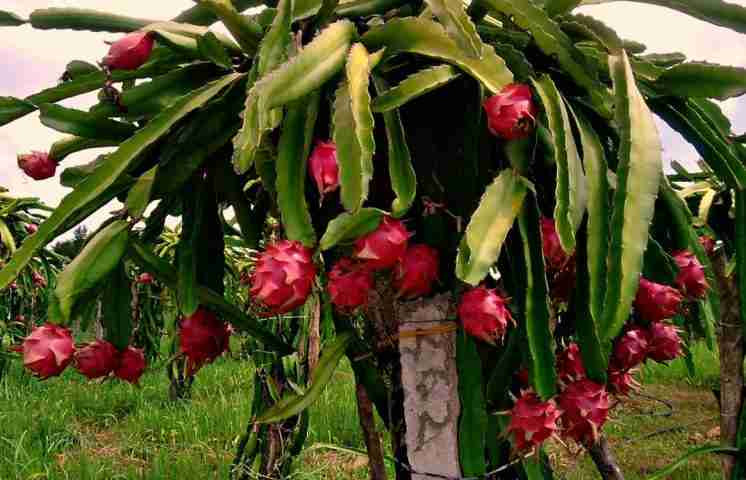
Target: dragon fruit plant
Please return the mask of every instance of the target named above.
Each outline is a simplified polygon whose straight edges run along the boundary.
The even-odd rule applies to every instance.
[[[528,448],[537,452],[554,433],[587,447],[601,470],[619,472],[602,434],[611,394],[627,394],[634,388],[633,369],[647,358],[663,362],[683,351],[681,341],[703,333],[712,344],[719,303],[711,266],[687,206],[665,176],[655,114],[696,146],[707,167],[730,189],[741,192],[746,185],[743,149],[715,102],[744,93],[741,69],[688,61],[680,54],[647,54],[644,44],[622,39],[605,24],[576,10],[581,0],[474,0],[467,8],[461,0],[392,1],[278,0],[203,0],[166,22],[71,8],[39,9],[26,18],[0,11],[3,25],[110,32],[113,43],[102,46],[99,65],[71,63],[58,85],[24,98],[0,97],[0,125],[38,111],[42,123],[65,134],[44,153],[21,154],[19,164],[32,178],[51,182],[55,173],[72,191],[0,269],[0,290],[11,285],[48,243],[118,197],[123,203],[58,277],[48,307],[49,322],[62,328],[100,299],[109,342],[123,355],[114,375],[135,382],[143,366],[139,352],[129,349],[131,306],[125,262],[174,293],[179,312],[181,358],[192,373],[227,350],[228,323],[250,341],[258,371],[252,424],[242,439],[233,471],[236,478],[287,477],[307,433],[308,410],[343,355],[351,358],[357,383],[389,429],[398,480],[420,475],[479,477],[506,464],[515,478],[536,459],[515,454]],[[453,343],[456,381],[448,383],[463,408],[446,419],[452,423],[444,454],[422,466],[407,434],[404,381],[400,329],[422,320],[414,312],[431,307],[445,317],[434,327],[412,331]],[[662,3],[716,25],[746,32],[746,8],[720,0]],[[181,229],[172,241],[173,255],[160,255],[154,246],[169,216],[181,217]],[[236,273],[226,266],[226,248],[238,244],[257,254]],[[116,147],[87,166],[66,166],[67,158],[94,146]],[[69,97],[99,91],[96,103],[83,111],[59,104]],[[370,454],[371,479],[385,478],[380,444]],[[522,362],[530,373],[522,392],[509,392]],[[226,300],[227,270],[242,293],[242,301]],[[74,356],[66,352],[39,370],[46,377]],[[96,376],[85,360],[107,351],[99,346],[80,356],[79,367]],[[514,415],[503,425],[492,412],[512,409]],[[378,445],[381,435],[367,431],[368,445]],[[462,430],[483,427],[500,435]],[[557,345],[569,345],[557,361]],[[668,326],[673,314],[681,331]]]

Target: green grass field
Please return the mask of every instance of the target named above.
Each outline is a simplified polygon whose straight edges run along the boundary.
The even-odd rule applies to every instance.
[[[199,372],[191,402],[172,403],[167,400],[168,386],[164,372],[153,368],[143,377],[141,389],[117,382],[89,384],[71,370],[60,378],[40,382],[26,375],[17,362],[0,385],[0,479],[148,479],[225,479],[237,440],[247,421],[251,390],[251,363],[223,359]],[[717,358],[710,352],[698,346],[695,350],[698,368],[695,378],[688,378],[683,362],[678,361],[667,367],[657,365],[644,368],[644,394],[670,400],[674,410],[668,417],[662,414],[670,410],[660,402],[637,396],[616,408],[606,431],[628,479],[643,479],[689,449],[705,443],[717,443],[712,430],[717,424],[717,405],[709,388],[717,382]],[[358,426],[350,369],[345,365],[337,372],[333,381],[311,412],[311,429],[305,453],[298,459],[298,479],[367,479],[365,457],[326,448],[327,444],[361,449],[363,444]],[[557,478],[576,480],[598,478],[587,457],[571,446],[565,447],[555,443],[548,448],[557,468]],[[699,457],[670,478],[702,480],[719,478],[717,457]],[[665,429],[671,430],[649,437],[645,436]]]

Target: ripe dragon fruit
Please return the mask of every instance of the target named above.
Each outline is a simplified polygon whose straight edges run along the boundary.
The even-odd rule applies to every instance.
[[[24,366],[39,378],[44,379],[61,374],[68,365],[73,361],[75,349],[71,333],[68,329],[54,324],[48,323],[42,326],[34,328],[31,333],[24,341],[21,347]]]
[[[332,302],[339,311],[349,313],[360,307],[367,305],[369,291],[374,287],[374,281],[372,273],[364,264],[355,261],[349,258],[341,258],[333,267],[329,274],[329,281],[327,287]]]
[[[31,275],[31,278],[33,285],[39,288],[43,288],[47,286],[47,279],[37,271],[33,271]]]
[[[339,168],[337,160],[336,145],[332,142],[323,142],[319,141],[309,157],[309,171],[316,184],[321,197],[336,190],[339,186]]]
[[[369,233],[358,239],[355,243],[354,256],[359,259],[364,260],[369,267],[374,270],[381,270],[393,267],[404,254],[408,245],[409,233],[404,225],[401,221],[385,216],[382,220],[377,229]]]
[[[612,367],[608,373],[608,383],[607,385],[610,392],[616,395],[620,395],[627,396],[631,391],[639,389],[639,383],[634,378],[631,370],[623,370]]]
[[[116,348],[109,342],[104,340],[97,340],[77,350],[74,356],[74,364],[77,370],[89,379],[104,377],[108,375],[117,368],[120,359],[120,355]]]
[[[675,316],[678,313],[683,297],[678,290],[670,286],[653,282],[641,277],[634,305],[637,312],[645,319],[652,322],[661,320]]]
[[[675,280],[681,291],[691,298],[700,298],[704,297],[709,287],[702,265],[693,253],[687,250],[680,250],[672,255],[679,269],[679,272]]]
[[[458,314],[467,333],[487,343],[494,344],[503,338],[509,323],[513,322],[512,316],[506,305],[508,301],[493,290],[482,287],[476,287],[463,294],[458,310]]]
[[[48,153],[39,151],[32,151],[31,153],[18,155],[17,160],[19,168],[23,170],[26,175],[37,181],[53,177],[55,174],[57,163],[50,157]]]
[[[558,431],[557,421],[561,414],[553,400],[542,402],[533,391],[523,391],[521,397],[517,399],[510,413],[511,418],[507,431],[513,433],[515,449],[519,451],[527,451],[542,444],[545,440]]]
[[[150,273],[146,272],[144,272],[139,275],[136,280],[138,284],[145,285],[149,285],[153,283],[154,282],[154,278]]]
[[[218,319],[214,313],[200,306],[194,314],[183,319],[180,324],[179,335],[180,350],[187,358],[189,362],[189,370],[195,372],[205,364],[213,361],[228,349],[230,333],[227,324]]]
[[[649,343],[646,331],[640,328],[633,328],[626,331],[617,341],[613,352],[612,363],[617,368],[628,370],[635,367],[644,361],[648,352]]]
[[[527,137],[533,130],[538,111],[533,99],[530,87],[524,84],[508,84],[499,93],[487,99],[483,105],[487,115],[489,132],[505,140],[514,140]]]
[[[662,322],[654,322],[649,326],[648,331],[649,346],[648,347],[648,357],[656,361],[661,363],[678,358],[682,353],[682,342],[676,327]]]
[[[283,240],[268,246],[258,259],[252,275],[250,292],[259,305],[264,308],[269,315],[287,313],[303,305],[310,294],[313,286],[316,273],[311,250],[296,241]]]
[[[582,379],[566,386],[559,396],[558,403],[562,412],[561,421],[563,428],[562,435],[586,445],[593,444],[597,440],[599,431],[607,419],[610,406],[609,396],[604,386],[587,379]]]
[[[135,32],[128,34],[111,44],[109,51],[102,61],[103,65],[112,70],[134,70],[146,63],[151,53],[154,46],[154,35],[150,32]]]
[[[409,299],[429,294],[432,290],[434,282],[438,279],[439,252],[428,245],[418,244],[409,247],[393,269],[393,285],[397,292],[398,296]]]
[[[139,380],[143,373],[146,367],[146,360],[142,349],[135,348],[129,345],[125,350],[121,352],[119,364],[114,371],[114,375],[120,379],[136,385],[139,385]]]
[[[703,235],[699,237],[699,243],[701,244],[708,256],[712,256],[716,247],[716,243],[715,239],[708,235]]]
[[[38,226],[36,224],[30,223],[25,225],[25,229],[27,233],[27,234],[31,235],[35,234],[38,230]]]
[[[529,377],[529,372],[528,368],[524,366],[514,374],[516,379],[523,388],[529,387],[530,378]]]
[[[563,249],[561,245],[558,233],[557,233],[554,220],[546,217],[542,217],[541,222],[542,248],[547,267],[550,271],[558,271],[562,270],[569,260],[569,256]]]
[[[557,357],[557,368],[560,380],[566,383],[569,383],[586,377],[586,373],[580,352],[579,346],[573,342],[568,345]]]

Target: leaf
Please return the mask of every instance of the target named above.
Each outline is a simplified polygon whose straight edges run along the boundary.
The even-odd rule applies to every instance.
[[[746,168],[733,151],[722,133],[718,132],[708,112],[694,101],[690,99],[661,98],[651,101],[651,106],[657,115],[692,144],[708,165],[713,169],[720,179],[732,188],[739,189],[746,188]]]
[[[289,105],[283,125],[278,147],[276,188],[277,192],[277,200],[286,236],[290,240],[296,240],[311,248],[316,242],[316,237],[305,195],[307,164],[320,103],[320,92],[317,91]]]
[[[360,17],[368,17],[374,15],[382,15],[388,11],[402,6],[406,4],[407,0],[353,0],[340,3],[334,13],[341,17],[353,18]]]
[[[735,192],[735,211],[736,215],[735,222],[735,239],[736,250],[735,254],[736,260],[736,275],[737,289],[739,293],[741,318],[744,325],[744,329],[746,332],[746,192],[740,190]],[[746,436],[746,431],[741,431],[740,436]]]
[[[585,181],[582,166],[573,134],[568,113],[563,99],[554,83],[548,75],[544,75],[538,80],[534,80],[533,84],[543,103],[553,144],[553,154],[556,167],[556,177],[554,218],[562,248],[569,254],[575,249],[575,235],[583,218],[586,205],[586,192]]]
[[[95,169],[76,189],[65,197],[58,207],[40,227],[36,234],[25,241],[22,246],[0,272],[0,290],[8,285],[25,267],[37,251],[62,232],[61,229],[92,205],[96,205],[99,200],[110,194],[109,188],[124,176],[128,169],[135,165],[143,152],[165,134],[176,123],[190,113],[203,105],[224,88],[241,77],[241,74],[231,74],[213,82],[183,98],[151,120],[133,136],[121,144],[118,150],[107,156],[100,167]]]
[[[718,445],[707,445],[690,450],[668,466],[660,470],[645,480],[658,480],[668,478],[679,468],[687,463],[692,457],[711,453],[731,454],[735,456],[742,455],[742,453],[739,449],[731,447],[725,447]]]
[[[723,0],[628,0],[636,2],[656,5],[673,9],[707,22],[734,30],[740,33],[746,33],[746,8],[731,2],[727,2]],[[582,4],[584,5],[608,3],[616,0],[583,0]]]
[[[258,78],[262,77],[273,70],[284,61],[287,57],[288,48],[290,44],[292,32],[291,28],[294,0],[280,0],[275,18],[270,28],[262,40],[258,54]]]
[[[655,121],[642,96],[637,89],[630,64],[625,53],[621,51],[618,55],[609,55],[609,67],[613,78],[615,95],[617,99],[616,122],[619,127],[621,140],[617,170],[617,182],[611,219],[611,236],[609,251],[604,313],[600,333],[603,341],[610,341],[619,333],[629,315],[638,287],[640,274],[662,172],[662,148]]]
[[[34,10],[30,16],[31,25],[37,29],[61,29],[84,30],[99,32],[119,32],[126,33],[141,29],[147,25],[158,21],[112,14],[89,9],[67,7],[65,8],[50,8]]]
[[[58,310],[54,313],[58,313],[62,317],[57,319],[50,308],[50,320],[65,324],[69,322],[76,304],[81,297],[95,287],[109,275],[120,262],[127,249],[129,238],[129,223],[123,220],[118,220],[99,231],[86,245],[73,261],[66,266],[58,276],[55,290],[53,294]]]
[[[498,92],[505,86],[513,81],[513,75],[507,68],[504,61],[496,55],[493,48],[486,44],[482,44],[481,58],[477,59],[469,56],[448,36],[442,26],[432,21],[415,18],[402,18],[388,21],[383,25],[372,28],[362,37],[362,41],[369,50],[375,50],[386,47],[384,57],[388,58],[399,53],[409,52],[443,60],[458,67],[484,84],[487,89],[493,93]]]
[[[686,61],[686,55],[679,52],[673,52],[671,53],[654,53],[638,56],[642,60],[649,62],[657,66],[665,68],[673,66]]]
[[[126,208],[129,215],[133,218],[138,219],[142,217],[151,200],[152,196],[154,183],[159,167],[158,163],[146,172],[140,177],[129,191],[126,201]]]
[[[11,255],[13,255],[17,247],[16,242],[5,220],[0,219],[0,241],[7,252]]]
[[[124,263],[120,262],[109,275],[101,298],[102,316],[106,340],[113,344],[120,352],[128,347],[132,333],[131,285],[125,269]]]
[[[100,70],[97,66],[91,63],[85,61],[79,60],[74,60],[69,62],[66,66],[64,76],[68,80],[74,80],[82,76],[88,75],[90,74],[99,72]]]
[[[392,215],[397,218],[404,216],[413,204],[416,195],[417,181],[400,115],[398,110],[394,109],[383,113],[388,149],[388,167],[391,185],[396,197],[392,203]],[[374,77],[374,82],[376,89],[379,94],[388,87],[385,81],[382,77]]]
[[[555,16],[565,14],[571,11],[580,4],[582,0],[547,0],[544,5],[544,9],[546,10],[548,15]]]
[[[443,26],[448,34],[463,51],[473,58],[481,58],[483,49],[481,39],[477,33],[475,25],[467,14],[463,4],[461,0],[426,0],[427,4]]]
[[[186,23],[197,25],[207,26],[214,23],[219,19],[205,5],[196,5],[182,12],[172,20],[175,22]],[[256,0],[232,0],[233,6],[237,11],[241,12],[249,8],[260,5],[263,2]]]
[[[247,54],[252,55],[256,52],[262,35],[261,27],[239,13],[230,0],[201,0],[200,4],[205,6],[210,10],[218,17],[233,36],[241,47]]]
[[[186,317],[193,315],[198,309],[200,304],[197,292],[198,258],[206,253],[200,237],[200,231],[208,226],[202,224],[205,214],[207,199],[205,180],[199,174],[195,174],[186,190],[192,193],[183,200],[182,230],[176,250],[177,278],[177,286],[176,295],[181,313]]]
[[[330,221],[325,232],[320,241],[320,249],[324,251],[329,249],[340,243],[350,242],[362,236],[375,230],[379,225],[386,212],[373,208],[363,208],[355,213],[344,212],[334,219]]]
[[[676,65],[664,71],[655,82],[653,86],[669,94],[682,97],[704,97],[722,100],[743,95],[746,91],[746,69],[737,67],[695,62],[689,62]]]
[[[226,69],[232,69],[233,67],[231,59],[226,49],[220,42],[213,32],[208,32],[197,38],[197,45],[199,52],[213,63]]]
[[[427,68],[411,75],[406,78],[396,86],[379,93],[373,103],[373,111],[380,113],[389,111],[400,107],[406,103],[449,83],[460,76],[460,74],[457,69],[449,65],[440,65],[433,67]]]
[[[547,400],[556,394],[556,378],[554,350],[552,344],[552,333],[550,327],[550,317],[549,292],[544,261],[540,228],[540,215],[535,198],[529,194],[529,198],[524,201],[518,220],[523,246],[525,266],[526,292],[524,309],[526,334],[528,341],[531,364],[529,368],[531,373],[531,381],[536,392],[543,400]]]
[[[609,211],[609,187],[607,179],[608,168],[602,145],[598,136],[587,119],[571,110],[580,134],[588,191],[588,203],[587,239],[580,239],[578,251],[579,258],[578,287],[582,299],[579,304],[583,306],[576,319],[576,327],[581,352],[589,377],[597,381],[604,381],[607,363],[600,339],[600,328],[602,319],[606,277],[606,260],[608,251]]]
[[[335,337],[324,350],[315,370],[311,373],[310,386],[302,395],[294,394],[287,395],[257,418],[254,423],[276,423],[299,414],[315,402],[323,392],[325,386],[329,383],[338,364],[354,337],[350,331]]]
[[[458,386],[461,409],[459,421],[458,442],[460,465],[464,476],[471,477],[480,477],[486,472],[485,453],[486,447],[487,413],[483,390],[482,364],[475,341],[461,328],[457,333],[456,346],[456,358],[458,370]]]
[[[528,181],[510,169],[502,171],[492,184],[488,186],[470,220],[460,244],[456,264],[456,274],[462,281],[475,286],[480,283],[497,260],[503,243],[519,212],[528,188]]]
[[[110,147],[119,145],[119,142],[114,140],[101,140],[85,138],[73,136],[67,136],[55,142],[50,147],[49,153],[50,157],[59,162],[66,158],[67,156],[77,152],[93,148]]]
[[[54,104],[42,104],[40,108],[40,120],[43,125],[61,132],[92,139],[120,141],[129,138],[137,130],[134,125],[113,120],[98,117],[90,113],[64,107]]]
[[[353,24],[346,21],[338,21],[329,26],[295,56],[258,81],[251,89],[246,99],[242,129],[234,139],[234,152],[233,161],[236,171],[240,173],[246,172],[251,166],[264,136],[272,127],[269,116],[270,110],[281,106],[298,99],[317,89],[342,69],[352,37],[356,33]]]
[[[0,27],[7,26],[19,26],[24,24],[28,22],[16,14],[11,12],[3,10],[0,10]]]
[[[24,100],[13,97],[0,97],[0,126],[10,122],[36,110],[36,106],[32,103]]]
[[[284,355],[294,352],[292,348],[254,319],[246,315],[241,309],[226,301],[223,296],[204,286],[199,286],[197,290],[200,301],[203,305],[209,306],[222,315],[231,319],[231,323],[236,327],[245,331],[263,343],[265,347],[271,348],[279,354]],[[129,257],[145,271],[152,273],[159,281],[165,284],[168,288],[175,289],[177,284],[177,274],[173,267],[155,254],[147,247],[140,242],[133,239],[128,252]]]
[[[580,86],[585,89],[598,113],[605,117],[611,117],[611,99],[603,86],[599,83],[594,70],[588,63],[584,55],[576,48],[571,40],[548,15],[529,0],[483,0],[483,4],[490,10],[500,14],[508,15],[519,27],[532,33],[534,40],[540,49],[548,56],[555,58],[564,71]]]

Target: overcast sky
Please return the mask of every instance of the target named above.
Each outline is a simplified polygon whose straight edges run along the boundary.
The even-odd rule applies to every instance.
[[[690,60],[700,60],[746,67],[746,36],[722,29],[664,8],[627,2],[616,2],[611,4],[583,7],[580,11],[597,17],[616,29],[621,36],[643,42],[648,46],[648,52],[684,52]],[[28,26],[14,28],[0,28],[0,96],[24,97],[55,84],[68,61],[75,58],[95,62],[101,59],[108,49],[104,41],[115,39],[118,35],[75,31],[37,31]],[[16,195],[39,197],[52,206],[56,206],[67,191],[54,179],[36,182],[27,178],[16,166],[16,154],[34,149],[45,150],[62,135],[38,123],[38,115],[28,115],[22,119],[0,128],[0,161],[4,166],[0,171],[0,185],[7,186]],[[188,0],[2,0],[0,8],[26,16],[34,9],[55,6],[91,8],[127,15],[166,20],[195,4]],[[675,159],[690,164],[698,158],[696,152],[669,129],[662,126],[666,160]],[[746,100],[733,98],[723,104],[736,132],[740,133],[746,130]],[[86,108],[94,102],[95,93],[62,102],[68,106]],[[65,160],[65,166],[87,162],[96,155],[92,150],[74,155]],[[106,212],[99,212],[92,225],[105,218]],[[746,6],[746,0],[731,0],[732,3]]]

